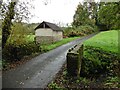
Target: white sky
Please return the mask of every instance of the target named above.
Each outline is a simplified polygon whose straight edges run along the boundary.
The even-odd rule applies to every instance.
[[[73,16],[75,13],[76,8],[80,1],[81,2],[84,0],[47,0],[49,2],[48,3],[46,6],[44,3],[46,0],[39,0],[34,0],[32,4],[34,5],[35,9],[33,9],[32,8],[31,13],[35,15],[35,16],[30,19],[30,22],[33,23],[33,22],[35,23],[45,21],[57,23],[60,23],[58,22],[65,24],[69,23],[70,24],[73,20]]]

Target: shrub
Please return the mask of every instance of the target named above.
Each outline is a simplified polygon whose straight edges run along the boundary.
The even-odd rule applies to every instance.
[[[74,31],[73,31],[69,32],[69,33],[68,37],[72,37],[79,36],[78,32]]]
[[[64,90],[62,88],[58,86],[59,85],[54,82],[51,82],[48,86],[48,88],[56,90]]]
[[[76,30],[72,27],[66,27],[63,32],[63,35],[66,37],[70,37],[70,33],[71,33]]]
[[[113,77],[107,77],[107,79],[104,83],[105,88],[118,88],[116,87],[120,88],[120,77],[115,76]]]
[[[96,75],[94,74],[99,75],[106,72],[108,73],[108,72],[115,75],[116,73],[117,75],[116,67],[118,67],[118,59],[117,54],[113,53],[104,52],[104,51],[98,48],[94,48],[89,46],[88,48],[88,45],[85,49],[84,54],[84,58],[82,62],[81,72],[81,76]]]
[[[94,25],[94,27],[92,27],[89,25],[83,25],[85,26],[80,26],[76,29],[80,32],[80,36],[82,32],[83,33],[87,35],[89,34],[93,34],[92,33],[97,31],[97,29]]]
[[[91,27],[93,26],[87,25],[83,25],[85,26],[73,27],[69,27],[64,30],[64,36],[72,37],[77,36],[83,36],[94,33],[94,32],[98,31],[97,27],[95,26]]]
[[[24,44],[17,45],[13,44],[7,44],[3,50],[3,59],[10,61],[21,60],[25,55],[29,55],[33,53],[41,51],[40,50],[39,45],[38,45],[35,43],[28,43]]]

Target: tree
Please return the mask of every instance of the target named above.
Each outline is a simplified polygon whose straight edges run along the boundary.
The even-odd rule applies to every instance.
[[[80,3],[77,8],[77,9],[73,18],[73,25],[77,26],[84,25],[89,25],[93,27],[94,27],[97,21],[97,15],[98,3],[94,2],[94,0],[91,2],[86,2],[85,0],[83,4]]]
[[[111,2],[103,4],[102,4],[99,10],[98,15],[98,19],[99,23],[105,25],[107,29],[120,29],[120,2],[112,2],[110,3]]]
[[[14,23],[11,28],[10,36],[9,37],[7,41],[9,42],[6,42],[10,44],[13,45],[11,44],[18,45],[19,45],[27,43],[26,36],[28,36],[28,32],[30,35],[28,27],[23,23]]]
[[[79,5],[78,4],[77,9],[73,18],[73,23],[72,24],[77,27],[77,26],[84,25],[88,22],[89,18],[89,12],[88,14],[87,10],[84,6],[84,4],[83,6],[80,2]]]
[[[3,49],[5,45],[10,34],[11,27],[12,23],[12,19],[14,19],[15,11],[14,10],[16,3],[17,2],[10,2],[8,8],[8,12],[7,10],[5,18],[2,24],[2,47]]]
[[[0,2],[0,7],[1,9],[2,1],[2,0]]]
[[[5,15],[7,11],[7,4],[2,2],[1,1],[0,8],[0,19],[4,19],[5,17]]]
[[[17,6],[16,4],[15,10],[16,14],[15,12],[15,17],[14,21],[17,22],[22,22],[23,20],[29,22],[29,17],[30,19],[33,15],[29,12],[29,8],[30,9],[34,8],[32,4],[32,1],[34,0],[26,0],[24,1],[17,1]]]
[[[20,22],[18,23],[22,22],[23,18],[25,20],[26,18],[26,21],[29,17],[30,13],[28,10],[27,4],[28,5],[29,5],[29,1],[23,2],[25,1],[21,2],[17,1],[18,2],[9,2],[8,6],[7,4],[3,4],[1,8],[0,8],[2,12],[1,15],[2,20],[3,18],[2,29],[2,47],[3,49],[6,43],[8,38],[9,38],[11,30],[13,19],[15,23],[16,22]]]

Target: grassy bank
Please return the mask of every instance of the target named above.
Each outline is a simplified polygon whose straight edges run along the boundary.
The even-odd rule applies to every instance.
[[[70,38],[65,38],[60,41],[56,42],[51,44],[43,45],[41,47],[43,51],[48,51],[53,49],[57,47],[67,43],[76,39],[81,38],[79,37],[72,37]]]
[[[120,84],[120,78],[118,76],[120,75],[119,70],[120,72],[119,66],[118,49],[118,31],[116,30],[109,30],[111,31],[106,31],[102,32],[95,36],[91,38],[84,42],[84,58],[82,64],[83,64],[82,66],[81,73],[82,71],[81,75],[86,77],[90,77],[90,76],[99,78],[101,75],[105,77],[102,77],[103,80],[102,80],[101,84],[103,87],[116,88],[120,87],[119,82]]]
[[[90,76],[98,78],[102,76],[100,75],[105,76],[101,79],[103,80],[100,82],[102,86],[106,88],[110,87],[111,88],[120,87],[119,82],[120,84],[120,81],[118,80],[120,75],[119,63],[118,52],[118,31],[116,30],[109,30],[111,31],[106,31],[102,32],[95,36],[84,42],[84,56],[82,64],[81,72],[81,76],[86,77],[92,77]],[[115,79],[114,81],[112,80],[113,78]],[[117,78],[116,80],[115,78]],[[100,80],[99,78],[98,80]]]
[[[65,90],[63,89],[69,90],[70,88],[74,88],[78,90],[84,88],[92,88],[120,88],[119,82],[120,84],[120,77],[119,79],[120,74],[118,54],[118,31],[112,30],[110,31],[105,31],[100,33],[93,37],[89,39],[84,42],[84,54],[82,62],[80,77],[75,78],[73,77],[69,77],[66,68],[66,64],[62,67],[61,71],[56,75],[56,79],[51,83],[48,86],[48,88],[51,88],[55,90],[59,89],[61,90]]]
[[[93,37],[86,41],[84,43],[85,46],[89,46],[102,49],[104,51],[115,53],[118,53],[118,31],[116,30],[110,30],[112,31],[107,31],[99,33],[99,34],[94,37]]]

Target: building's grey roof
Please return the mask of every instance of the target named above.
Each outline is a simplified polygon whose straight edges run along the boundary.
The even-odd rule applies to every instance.
[[[52,23],[44,21],[42,23],[35,28],[35,30],[39,28],[44,28],[44,24],[46,28],[51,28],[53,30],[58,31],[62,31],[62,29],[56,25]]]

